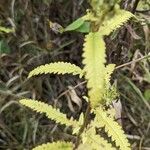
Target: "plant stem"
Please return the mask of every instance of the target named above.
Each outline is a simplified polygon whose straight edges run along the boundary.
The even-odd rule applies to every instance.
[[[81,136],[81,135],[86,127],[87,127],[89,121],[87,120],[89,120],[89,116],[91,111],[90,102],[88,102],[88,105],[85,113],[84,122],[79,131],[78,135],[77,136],[77,140],[76,141],[74,150],[79,146],[80,142],[81,138],[80,140]]]

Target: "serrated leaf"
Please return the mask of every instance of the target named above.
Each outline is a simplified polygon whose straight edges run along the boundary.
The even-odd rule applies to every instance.
[[[65,62],[54,62],[56,63],[45,64],[47,65],[42,65],[36,68],[30,72],[28,78],[41,74],[68,74],[79,75],[81,77],[83,76],[83,72],[81,68],[73,64]]]
[[[107,20],[103,22],[102,26],[100,26],[99,31],[101,35],[108,35],[115,30],[119,28],[125,23],[132,17],[134,17],[134,16],[131,12],[123,10],[116,10],[116,12],[114,16],[115,17],[110,18],[112,19],[107,19]]]
[[[104,138],[99,135],[96,134],[96,130],[95,129],[93,121],[90,125],[91,126],[87,128],[84,132],[82,136],[82,143],[88,145],[90,145],[92,149],[93,150],[115,150],[114,146],[113,148],[110,142],[109,144],[108,141],[104,139]]]
[[[48,118],[53,120],[57,122],[56,123],[64,124],[68,126],[78,127],[76,126],[78,126],[78,122],[74,120],[70,119],[67,119],[66,115],[62,113],[58,110],[52,107],[52,106],[40,101],[29,99],[23,99],[19,101],[22,105],[26,106],[37,112],[41,113],[45,113]]]
[[[98,106],[101,101],[104,90],[103,91],[104,85],[105,66],[106,65],[104,65],[106,61],[105,58],[106,57],[105,50],[105,43],[102,36],[101,36],[99,32],[95,32],[95,33],[92,32],[87,35],[86,34],[85,41],[83,51],[83,64],[85,65],[83,71],[84,69],[85,75],[86,80],[87,78],[87,86],[89,90],[88,95],[89,95],[89,99],[93,107]]]
[[[105,69],[105,78],[106,86],[108,87],[110,85],[110,81],[111,75],[113,72],[115,68],[115,64],[108,64]]]
[[[113,142],[114,140],[116,144],[116,146],[120,147],[120,150],[131,150],[130,145],[128,141],[126,136],[125,136],[124,132],[121,127],[117,122],[112,119],[114,118],[109,117],[105,111],[103,111],[100,107],[93,112],[97,115],[96,116],[94,120],[94,124],[95,124],[97,128],[101,128],[104,127],[106,132],[107,132],[108,136],[110,136]]]
[[[73,148],[73,144],[68,142],[62,141],[64,142],[59,141],[57,142],[50,143],[44,144],[43,144],[32,149],[33,150],[72,150]]]

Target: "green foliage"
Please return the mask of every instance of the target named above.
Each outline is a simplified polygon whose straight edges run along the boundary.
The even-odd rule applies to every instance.
[[[6,54],[10,53],[10,48],[5,40],[1,40],[0,43],[0,54],[4,53],[8,53]]]
[[[143,0],[139,1],[137,8],[137,10],[141,11],[145,10],[149,10],[150,8],[150,1],[146,0]]]
[[[82,139],[83,145],[90,145],[91,149],[96,149],[96,150],[100,149],[107,150],[115,150],[115,148],[111,146],[113,145],[110,143],[102,137],[97,134],[96,133],[95,127],[94,126],[95,122],[92,122],[88,128],[86,129],[82,135]]]
[[[96,33],[88,33],[90,34],[86,35],[85,40],[83,51],[84,51],[83,56],[83,64],[85,65],[84,70],[86,73],[85,77],[88,81],[87,83],[87,87],[90,89],[88,94],[91,101],[92,106],[94,107],[98,105],[101,100],[103,95],[104,79],[105,66],[104,65],[106,61],[105,58],[106,54],[105,53],[105,43],[102,36],[101,36],[99,32],[94,32]]]
[[[150,101],[150,89],[147,89],[144,93],[144,95],[145,99]]]
[[[100,108],[99,108],[95,110],[95,114],[96,114],[95,120],[96,126],[101,128],[104,127],[105,127],[105,131],[109,134],[107,135],[112,138],[112,141],[115,141],[117,147],[118,146],[119,146],[121,150],[130,150],[130,144],[129,144],[123,131],[121,128],[121,126],[110,117],[108,116],[106,112],[105,112]]]
[[[114,99],[118,96],[118,94],[115,87],[114,86],[110,84],[111,75],[115,69],[115,64],[108,64],[105,69],[104,85],[105,93],[104,91],[103,99],[104,103],[109,104],[113,101],[111,100]]]
[[[90,32],[90,22],[85,21],[80,27],[76,29],[77,32],[86,33]]]
[[[111,75],[115,69],[115,64],[110,64],[106,66],[105,77],[105,81],[106,87],[109,87],[110,85],[110,81]]]
[[[84,17],[82,17],[76,20],[65,28],[64,31],[75,31],[83,33],[88,33],[90,30],[90,22],[85,21]]]
[[[131,13],[127,11],[123,10],[119,10],[121,9],[117,10],[116,9],[115,14],[111,19],[107,20],[107,18],[103,23],[101,27],[100,25],[99,31],[101,34],[102,35],[108,35],[113,31],[120,27],[132,17],[133,17],[135,16]]]
[[[48,118],[54,120],[58,123],[67,125],[68,126],[72,126],[76,127],[78,124],[78,122],[74,121],[72,120],[74,119],[67,119],[66,115],[62,113],[58,110],[53,108],[52,106],[42,102],[30,99],[23,99],[19,101],[21,102],[20,103],[40,113],[45,113]]]
[[[106,50],[104,38],[105,35],[109,35],[113,31],[117,29],[129,20],[133,16],[130,12],[120,9],[117,4],[118,0],[109,1],[107,0],[90,0],[91,10],[88,10],[86,15],[78,19],[74,22],[65,28],[65,31],[77,31],[85,33],[88,32],[85,36],[85,41],[83,45],[83,58],[82,62],[84,66],[83,70],[73,64],[62,62],[52,63],[40,66],[29,73],[29,77],[31,77],[40,74],[54,73],[57,74],[67,74],[80,75],[80,77],[84,77],[87,83],[88,95],[88,106],[85,115],[81,114],[78,121],[71,119],[67,119],[65,115],[51,106],[46,104],[42,102],[36,101],[30,99],[26,99],[20,100],[20,103],[36,111],[41,113],[45,113],[48,118],[54,120],[58,123],[64,124],[73,127],[73,134],[77,135],[77,141],[73,147],[79,150],[86,148],[88,150],[97,150],[101,149],[108,150],[113,150],[118,148],[118,146],[120,150],[130,150],[130,145],[122,129],[118,123],[114,121],[113,117],[108,115],[105,106],[108,102],[110,103],[117,95],[114,87],[110,83],[111,74],[112,74],[115,68],[115,64],[108,64],[106,67]],[[49,144],[40,146],[34,149],[35,150],[39,148],[39,150],[47,149],[53,149],[52,147],[47,147],[50,145],[54,146],[54,149],[60,146],[63,150],[63,148],[59,141],[59,145],[58,143]],[[111,137],[111,141],[110,143],[101,135],[97,134],[97,129],[104,129],[109,137]],[[94,120],[90,122],[88,121],[89,115],[92,113],[96,114]],[[115,142],[116,147],[112,146],[111,142]]]
[[[9,33],[14,32],[14,30],[12,29],[0,26],[0,32]]]
[[[77,29],[83,25],[84,24],[84,20],[81,18],[79,18],[65,28],[65,31],[72,31]]]
[[[73,148],[73,147],[72,143],[66,142],[55,142],[51,143],[43,144],[39,146],[38,145],[35,149],[34,147],[33,150],[72,150]]]
[[[28,78],[41,74],[51,74],[49,73],[58,74],[67,74],[80,75],[81,78],[83,74],[83,71],[77,66],[73,64],[65,62],[58,62],[56,63],[52,63],[40,66],[36,68],[30,72]]]

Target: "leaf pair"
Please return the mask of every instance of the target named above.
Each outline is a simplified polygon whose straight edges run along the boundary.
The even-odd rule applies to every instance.
[[[117,9],[119,10],[116,10],[114,15],[111,19],[107,19],[102,22],[100,27],[99,28],[99,32],[101,35],[102,36],[106,35],[107,36],[112,32],[120,27],[132,17],[136,18],[135,17],[131,12],[120,9]],[[64,31],[75,31],[85,33],[89,33],[90,31],[90,22],[88,21],[98,21],[98,18],[95,18],[90,11],[86,15],[76,20],[72,23],[66,27]]]

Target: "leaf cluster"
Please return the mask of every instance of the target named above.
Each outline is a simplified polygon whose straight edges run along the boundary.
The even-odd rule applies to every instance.
[[[86,15],[78,19],[64,29],[65,32],[70,31],[74,31],[86,33],[83,46],[83,58],[82,62],[85,67],[81,68],[73,64],[61,62],[52,63],[40,66],[35,69],[29,73],[29,78],[40,74],[67,74],[78,75],[83,78],[84,78],[87,83],[88,95],[87,97],[90,109],[87,109],[86,115],[81,114],[79,120],[68,119],[65,114],[62,113],[58,110],[49,105],[39,101],[28,99],[24,99],[20,100],[20,103],[40,113],[45,113],[48,118],[56,121],[56,123],[64,124],[67,126],[71,126],[73,130],[73,134],[77,135],[77,143],[73,144],[65,142],[49,143],[34,148],[34,150],[40,150],[53,149],[53,147],[56,149],[62,149],[66,150],[73,149],[82,150],[80,149],[95,150],[103,149],[106,150],[113,150],[118,148],[121,150],[130,150],[130,145],[121,127],[114,119],[105,109],[105,105],[113,100],[117,94],[113,87],[110,83],[111,75],[115,69],[115,64],[108,64],[106,67],[106,49],[105,44],[104,37],[110,34],[121,26],[134,16],[133,14],[127,11],[120,9],[117,0],[110,1],[106,0],[90,0],[91,9],[87,11]],[[102,136],[97,133],[97,130],[101,130],[104,128],[105,133],[111,138],[111,142],[106,139]],[[88,116],[92,113],[96,114],[94,118],[90,123],[86,124]],[[111,145],[113,141],[116,145]]]

